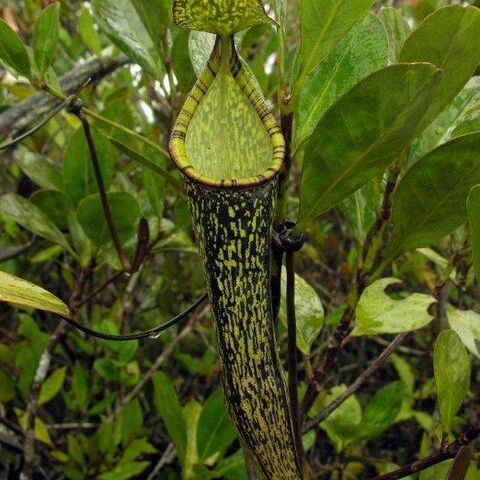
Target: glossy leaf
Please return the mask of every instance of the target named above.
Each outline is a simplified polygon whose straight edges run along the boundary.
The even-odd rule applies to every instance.
[[[453,100],[470,78],[480,62],[480,50],[472,39],[480,38],[480,11],[474,7],[464,7],[457,5],[452,5],[436,11],[425,19],[406,41],[400,55],[400,62],[430,62],[443,70],[444,74],[436,89],[432,101],[425,113],[421,124],[422,130]]]
[[[358,25],[354,27],[332,52],[307,77],[296,108],[295,121],[295,149],[307,138],[311,135],[321,117],[335,102],[339,98],[365,77],[383,67],[387,66],[388,60],[388,41],[385,29],[375,15],[369,13]]]
[[[35,62],[40,74],[43,75],[51,64],[54,58],[57,46],[59,31],[59,27],[60,3],[56,2],[44,9],[39,17],[35,26],[33,37],[33,50]]]
[[[171,17],[172,2],[163,0],[131,0],[132,3],[144,26],[157,49],[162,49],[162,42]]]
[[[15,154],[15,160],[16,162],[27,176],[42,188],[53,190],[63,190],[63,183],[61,174],[52,162],[47,158],[32,152],[24,148],[19,148]]]
[[[377,16],[384,26],[388,35],[389,51],[389,59],[391,63],[397,63],[402,48],[410,33],[410,27],[404,15],[402,15],[401,11],[392,7],[382,7]]]
[[[199,461],[205,462],[213,456],[214,458],[227,449],[227,448],[236,437],[236,434],[226,408],[223,394],[219,391],[210,396],[204,405],[200,415],[197,427],[197,446]]]
[[[463,402],[469,391],[471,373],[469,359],[465,348],[458,335],[453,330],[445,330],[439,336],[435,344],[434,357],[434,371],[440,415],[444,431],[450,432],[453,424],[454,418]]]
[[[295,298],[296,316],[297,338],[297,346],[305,355],[309,354],[313,344],[318,337],[325,323],[325,315],[322,303],[317,293],[309,283],[304,280],[301,276],[295,274]],[[286,301],[286,271],[282,268],[282,294],[279,318],[286,327],[287,324]]]
[[[187,447],[187,430],[180,403],[171,381],[163,372],[158,372],[153,376],[154,392],[154,400],[156,408],[164,422],[168,432],[176,449],[178,457],[182,464],[185,460],[185,455]]]
[[[309,0],[300,0],[301,34],[301,66],[296,86],[294,91],[300,91],[308,74],[335,48],[338,43],[372,6],[374,0],[331,0],[327,1]]]
[[[28,78],[31,76],[31,69],[30,60],[26,48],[19,37],[8,25],[3,19],[0,19],[0,59],[6,64],[20,74]]]
[[[51,400],[59,393],[62,388],[64,382],[66,371],[66,367],[61,367],[53,372],[44,382],[41,387],[38,401],[39,405],[43,405]]]
[[[402,179],[396,191],[393,202],[393,226],[392,239],[387,254],[387,258],[394,258],[404,252],[416,248],[430,246],[458,227],[467,219],[467,198],[472,187],[480,183],[480,170],[478,166],[478,153],[480,146],[480,132],[457,138],[441,146],[416,163]]]
[[[57,227],[47,215],[30,201],[16,194],[11,193],[2,196],[0,199],[0,212],[4,218],[12,220],[31,232],[61,246],[73,254],[71,248],[62,232]]]
[[[448,304],[447,311],[447,318],[451,329],[455,331],[469,351],[479,358],[480,358],[480,314],[472,310],[467,310],[467,311],[458,309]]]
[[[4,272],[0,272],[0,301],[5,302],[24,307],[37,309],[59,314],[60,316],[70,317],[70,313],[67,305],[51,293],[36,285],[23,279],[17,277]]]
[[[73,135],[68,143],[64,157],[62,174],[66,191],[72,199],[76,206],[81,200],[90,195],[98,192],[98,188],[94,173],[90,154],[82,128],[79,128]],[[111,145],[105,139],[101,134],[94,130],[91,131],[100,165],[102,176],[106,189],[110,187],[114,163],[114,157]]]
[[[203,72],[214,47],[215,41],[215,35],[205,32],[191,31],[189,37],[189,51],[192,64],[196,74],[198,77]]]
[[[355,395],[351,396],[324,421],[319,426],[326,431],[328,436],[332,441],[337,451],[341,451],[344,447],[352,438],[354,434],[354,429],[361,424],[362,418],[362,410],[359,402]],[[347,387],[344,384],[333,387],[325,399],[325,407],[329,404],[345,391]]]
[[[480,185],[476,185],[471,191],[469,195],[467,204],[470,234],[470,242],[472,247],[473,259],[473,264],[477,279],[477,282],[480,286]]]
[[[415,65],[394,65],[381,70],[371,75],[358,84],[338,101],[321,119],[305,148],[305,156],[301,187],[300,210],[298,222],[300,225],[307,220],[319,215],[335,205],[344,198],[381,173],[396,159],[415,135],[420,115],[431,101],[432,89],[442,74],[433,66],[425,63]],[[392,92],[392,85],[396,85],[395,92]]]
[[[389,384],[378,391],[370,400],[367,404],[361,422],[354,430],[354,442],[366,442],[378,436],[394,424],[400,411],[405,393],[405,386],[400,380]]]
[[[401,283],[397,278],[386,278],[378,281],[366,288],[359,301],[356,312],[356,323],[352,335],[357,336],[407,332],[417,330],[424,327],[430,323],[434,317],[428,310],[435,301],[433,297],[423,294],[414,293],[401,300],[394,300],[384,291],[389,286]]]
[[[343,213],[354,236],[361,245],[365,243],[368,233],[373,225],[379,213],[382,195],[382,188],[381,181],[374,179],[348,197],[344,199],[340,206]]]
[[[163,177],[167,182],[178,190],[182,190],[181,182],[177,179],[163,166],[162,159],[156,158],[158,154],[156,155],[149,155],[148,157],[131,146],[113,138],[109,138],[109,140],[114,147],[127,155],[133,160]]]
[[[440,145],[445,143],[465,133],[473,133],[474,130],[480,130],[480,126],[469,131],[466,127],[467,122],[472,120],[472,113],[478,108],[478,117],[480,120],[480,77],[473,77],[455,98],[436,118],[422,133],[412,144],[409,157],[409,164],[411,165],[428,153]]]
[[[126,242],[135,235],[138,221],[140,217],[140,209],[137,201],[133,196],[125,192],[109,192],[107,196],[116,230],[122,242]],[[112,242],[110,232],[104,215],[99,193],[86,198],[79,204],[77,212],[78,220],[90,240],[99,247],[108,243]]]
[[[247,480],[247,474],[245,464],[244,455],[242,450],[238,450],[238,451],[228,457],[221,460],[216,467],[209,478],[233,480]]]
[[[92,4],[95,17],[102,30],[107,34],[111,41],[127,55],[153,76],[160,79],[161,75],[161,60],[158,51],[158,47],[152,39],[140,16],[130,0],[93,0]]]
[[[266,14],[261,0],[230,0],[226,2],[222,0],[174,0],[173,5],[174,20],[179,27],[191,30],[198,30],[217,34],[227,36],[246,29],[258,24],[271,22],[269,18]]]

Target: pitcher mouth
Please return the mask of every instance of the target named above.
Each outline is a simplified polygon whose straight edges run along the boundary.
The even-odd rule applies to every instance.
[[[285,155],[285,142],[279,126],[274,116],[267,107],[264,99],[251,80],[236,52],[232,37],[228,38],[217,36],[215,46],[206,67],[189,94],[174,126],[171,135],[169,147],[172,160],[186,178],[193,182],[207,187],[216,188],[230,189],[260,186],[276,177],[282,169]],[[210,92],[210,88],[220,74],[222,68],[227,68],[237,86],[248,101],[250,107],[257,115],[262,132],[253,132],[261,135],[269,139],[271,151],[268,155],[268,160],[262,160],[259,172],[237,178],[233,175],[222,178],[218,178],[199,169],[192,154],[188,155],[187,138],[192,121],[196,113],[200,112],[199,107]],[[228,63],[224,62],[222,67],[222,54],[226,59],[227,55],[226,47],[228,50]],[[203,138],[196,139],[200,144]],[[264,151],[268,146],[264,143]]]

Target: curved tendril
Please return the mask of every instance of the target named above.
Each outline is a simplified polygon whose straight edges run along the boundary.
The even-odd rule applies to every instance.
[[[70,103],[72,97],[67,97],[67,99],[65,100],[36,125],[26,132],[22,134],[18,137],[8,142],[4,143],[0,145],[0,151],[3,151],[21,142],[38,131],[50,121],[54,117]]]
[[[107,334],[91,329],[72,319],[67,317],[62,317],[67,323],[88,335],[104,340],[119,341],[129,341],[153,337],[160,334],[172,326],[182,321],[199,306],[207,300],[208,295],[205,293],[184,311],[165,323],[152,329],[142,332],[125,335],[115,335]]]

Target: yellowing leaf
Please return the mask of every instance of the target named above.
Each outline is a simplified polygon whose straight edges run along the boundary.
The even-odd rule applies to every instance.
[[[46,380],[42,385],[39,396],[39,405],[43,405],[55,397],[60,391],[63,385],[64,379],[65,379],[66,367],[62,367],[54,371]]]
[[[480,358],[480,314],[477,313],[471,310],[465,311],[457,309],[450,305],[447,308],[447,318],[450,326],[458,335],[469,351],[479,358]]]
[[[433,319],[433,315],[428,312],[429,307],[436,302],[434,298],[428,295],[415,293],[402,300],[394,300],[385,293],[385,289],[391,285],[399,284],[401,281],[394,278],[385,278],[374,283],[365,290],[359,301],[356,312],[356,324],[352,335],[357,336],[407,332],[420,329],[429,324]]]
[[[49,292],[34,284],[4,272],[0,272],[0,301],[9,303],[20,306],[33,308],[59,314],[59,315],[67,317],[71,316],[70,312],[66,304]]]

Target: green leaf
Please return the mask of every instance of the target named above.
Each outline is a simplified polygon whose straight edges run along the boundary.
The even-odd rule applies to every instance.
[[[172,1],[158,0],[131,0],[131,1],[144,26],[157,49],[161,49],[164,35],[171,18]],[[166,7],[168,3],[170,8]]]
[[[373,0],[331,0],[327,1],[309,0],[300,0],[301,34],[301,65],[297,82],[293,91],[300,93],[307,76],[336,46],[349,31],[368,11],[374,2]]]
[[[477,282],[480,286],[480,185],[476,185],[471,191],[469,195],[467,204],[468,212],[470,235],[470,242],[472,247],[473,257],[473,264],[477,278]]]
[[[121,414],[122,416],[122,441],[123,445],[128,445],[130,441],[132,441],[140,432],[143,426],[144,420],[143,412],[138,399],[134,399],[124,407]]]
[[[390,245],[386,255],[388,259],[392,259],[405,252],[416,248],[430,246],[461,225],[467,218],[467,198],[472,187],[480,183],[480,170],[478,166],[478,153],[480,146],[480,132],[457,138],[441,146],[416,163],[406,174],[401,181],[394,195],[392,221],[394,226]]]
[[[153,376],[154,394],[154,401],[156,408],[164,422],[165,426],[176,449],[179,460],[183,464],[185,460],[185,455],[187,447],[187,427],[184,419],[180,402],[170,379],[162,372],[158,372]]]
[[[148,157],[131,146],[113,138],[109,137],[108,139],[116,149],[129,156],[133,160],[144,166],[148,169],[160,175],[171,185],[177,190],[182,190],[181,182],[176,178],[165,168],[161,158],[156,158],[152,161],[152,154]]]
[[[83,367],[82,363],[77,361],[74,367],[72,379],[72,390],[76,405],[77,405],[80,410],[84,409],[86,407],[88,399],[88,390],[89,374],[85,368]]]
[[[436,11],[425,19],[406,41],[400,55],[400,62],[429,62],[444,70],[444,75],[436,88],[431,103],[424,113],[421,125],[421,129],[425,128],[456,96],[473,74],[480,61],[480,50],[473,39],[480,38],[480,11],[474,7],[464,7],[457,5],[452,5]]]
[[[334,444],[337,451],[341,451],[352,437],[354,433],[354,429],[361,423],[362,415],[361,407],[357,397],[352,395],[319,426],[326,431],[328,436]],[[323,405],[327,406],[346,390],[346,385],[340,385],[332,388]]]
[[[127,480],[133,478],[137,478],[150,464],[150,462],[130,462],[128,463],[121,463],[108,472],[99,475],[98,480]]]
[[[403,15],[401,11],[392,7],[382,7],[377,16],[384,26],[388,37],[389,51],[389,59],[391,63],[397,63],[402,48],[410,33],[410,27],[405,16]]]
[[[37,190],[30,197],[30,202],[35,205],[62,231],[68,229],[68,222],[67,215],[72,209],[69,197],[65,194],[57,190]]]
[[[433,87],[442,75],[434,66],[425,64],[394,65],[381,70],[371,75],[358,84],[338,101],[321,119],[305,148],[305,156],[301,187],[300,210],[298,222],[301,225],[307,220],[323,213],[373,178],[381,174],[387,166],[397,159],[415,134],[421,112],[425,109],[431,99]],[[397,85],[393,92],[392,85]]]
[[[464,346],[458,335],[453,330],[445,330],[439,336],[435,344],[434,357],[434,373],[441,421],[444,431],[449,433],[452,427],[454,418],[469,391],[471,373],[469,359]]]
[[[38,401],[39,405],[43,405],[51,400],[59,393],[62,388],[64,382],[66,371],[66,367],[62,367],[54,371],[45,381],[42,385],[40,392]]]
[[[71,253],[73,253],[64,235],[46,215],[43,211],[38,208],[30,201],[16,194],[11,193],[2,196],[0,199],[0,212],[4,218],[8,218],[35,234],[51,241],[61,246]]]
[[[382,188],[381,181],[374,179],[348,197],[343,200],[341,204],[341,209],[354,236],[361,245],[365,243],[368,233],[375,222],[379,213],[382,195]]]
[[[305,355],[309,354],[312,346],[323,328],[325,320],[324,308],[318,295],[311,285],[298,275],[295,275],[295,296],[297,340],[297,346]],[[286,271],[284,267],[282,270],[282,296],[279,317],[283,324],[287,326],[286,299]]]
[[[426,326],[434,319],[433,315],[429,313],[429,307],[436,302],[434,298],[428,295],[415,293],[401,300],[394,300],[385,293],[386,288],[392,285],[401,284],[400,280],[393,278],[385,278],[375,282],[366,288],[359,301],[356,312],[356,323],[352,335],[357,336],[407,332],[417,330]]]
[[[321,117],[335,102],[339,98],[365,77],[388,65],[388,41],[385,29],[379,20],[372,14],[368,14],[358,25],[354,27],[325,60],[318,65],[306,79],[295,111],[295,149],[312,134]]]
[[[422,133],[412,144],[409,157],[409,164],[411,165],[417,162],[421,158],[440,145],[445,143],[465,133],[471,133],[475,130],[480,130],[480,126],[471,130],[467,126],[476,108],[480,119],[480,77],[473,77],[455,98],[436,118]]]
[[[221,391],[217,391],[211,395],[205,403],[199,418],[197,429],[197,445],[199,461],[205,463],[212,457],[216,458],[220,454],[229,446],[236,437],[236,434],[226,408],[223,395]]]
[[[98,192],[98,189],[95,177],[90,154],[84,135],[83,129],[79,128],[71,137],[66,149],[62,174],[66,191],[70,196],[76,206],[81,200],[90,195]],[[103,135],[92,129],[92,134],[100,166],[102,176],[106,189],[110,187],[114,164],[113,150],[109,142],[105,139]]]
[[[10,28],[6,22],[0,19],[0,59],[6,64],[25,77],[30,78],[31,76],[31,69],[30,60],[26,48],[17,34]]]
[[[171,57],[173,70],[177,79],[177,87],[181,92],[188,93],[193,87],[197,78],[193,66],[189,51],[189,41],[191,32],[179,30],[174,40]],[[202,32],[195,32],[201,34]]]
[[[98,56],[101,56],[102,47],[100,39],[98,34],[95,28],[95,22],[93,16],[90,12],[88,8],[83,7],[80,14],[78,21],[78,32],[83,42],[87,47],[91,51]]]
[[[53,163],[47,158],[23,148],[19,148],[15,153],[15,160],[16,162],[27,176],[42,188],[53,190],[63,190],[63,183],[61,175]]]
[[[174,0],[173,5],[174,20],[179,27],[191,30],[196,30],[214,33],[224,36],[228,36],[251,27],[258,24],[267,23],[271,21],[266,14],[263,6],[261,0],[229,0],[227,3],[223,0]]]
[[[450,328],[456,332],[465,346],[467,347],[469,351],[479,358],[480,358],[480,314],[471,310],[466,311],[458,309],[448,304],[447,309],[447,317]]]
[[[0,403],[6,403],[15,398],[15,382],[0,369]],[[1,293],[1,286],[0,291]]]
[[[394,424],[400,411],[405,393],[405,387],[402,381],[398,381],[389,384],[378,391],[370,400],[367,404],[360,425],[355,427],[354,440],[355,443],[368,441],[380,435]]]
[[[140,217],[140,209],[137,200],[131,195],[125,192],[109,192],[107,198],[115,227],[121,242],[125,243],[133,237],[136,233],[137,224]],[[87,236],[93,243],[99,247],[112,242],[112,240],[103,211],[100,195],[96,194],[86,198],[79,204],[77,212],[78,220]]]
[[[244,457],[242,450],[238,450],[238,451],[228,457],[221,460],[216,467],[209,477],[210,478],[215,478],[231,480],[247,480],[247,476]]]
[[[111,359],[101,358],[95,361],[93,366],[95,371],[104,379],[108,381],[115,381],[117,378],[118,369]]]
[[[202,73],[206,66],[215,44],[215,35],[206,32],[192,31],[189,36],[189,51],[192,64],[196,74],[198,77]]]
[[[42,77],[51,64],[54,58],[58,40],[60,21],[60,3],[56,2],[44,9],[36,22],[33,37],[33,48],[34,58],[40,74]]]
[[[95,17],[98,23],[101,28],[115,45],[150,74],[158,79],[161,79],[161,61],[158,49],[134,6],[130,0],[93,0],[92,5]]]

